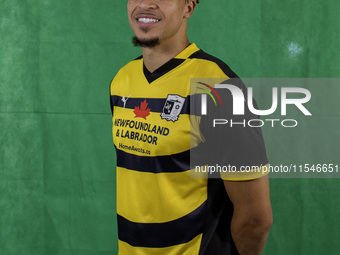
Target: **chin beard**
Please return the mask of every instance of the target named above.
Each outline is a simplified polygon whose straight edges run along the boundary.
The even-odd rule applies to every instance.
[[[135,35],[132,39],[132,41],[135,47],[136,46],[148,48],[152,48],[160,44],[159,39],[158,37],[150,39],[142,40],[138,38]]]

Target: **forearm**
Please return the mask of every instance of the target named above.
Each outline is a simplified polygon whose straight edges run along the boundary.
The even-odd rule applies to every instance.
[[[234,214],[231,224],[231,231],[234,242],[238,251],[239,255],[260,255],[265,245],[269,232],[272,223],[272,219],[268,218],[269,219],[246,217],[237,215]]]

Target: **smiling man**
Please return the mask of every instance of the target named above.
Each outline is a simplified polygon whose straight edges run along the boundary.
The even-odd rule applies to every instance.
[[[226,64],[197,48],[195,44],[189,42],[187,35],[187,24],[197,5],[198,0],[128,0],[127,8],[130,25],[135,35],[133,43],[142,48],[142,55],[121,68],[111,83],[111,108],[113,115],[113,137],[117,155],[117,202],[119,249],[119,255],[196,255],[261,254],[267,238],[272,221],[268,179],[259,174],[240,179],[220,178],[216,179],[198,178],[191,178],[190,171],[190,130],[192,122],[190,116],[190,77],[228,79],[237,77]],[[225,135],[226,146],[224,158],[233,160],[246,157],[248,163],[267,165],[267,160],[261,130],[236,129]],[[196,127],[200,133],[197,137],[196,146],[205,144],[205,125],[202,117]]]

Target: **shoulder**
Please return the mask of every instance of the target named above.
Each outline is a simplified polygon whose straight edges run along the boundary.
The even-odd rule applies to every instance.
[[[119,69],[119,70],[114,79],[122,78],[120,77],[123,76],[129,73],[134,72],[137,70],[136,67],[143,64],[142,57],[142,56],[139,57],[131,61]]]
[[[226,75],[230,78],[238,78],[238,77],[226,63],[218,58],[211,55],[207,53],[202,50],[198,50],[189,57],[189,59],[195,59],[207,68],[218,68]]]
[[[113,87],[115,83],[124,82],[129,76],[133,71],[136,75],[136,71],[138,70],[142,70],[142,68],[137,68],[143,65],[142,56],[139,57],[131,61],[122,67],[121,67],[112,80],[110,84],[110,88],[112,88]]]

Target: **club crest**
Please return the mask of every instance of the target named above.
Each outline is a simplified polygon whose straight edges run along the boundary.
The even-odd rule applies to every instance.
[[[177,121],[180,113],[183,107],[185,100],[186,99],[182,97],[177,95],[171,95],[169,94],[164,105],[163,110],[161,116],[162,119],[166,119],[168,121],[173,121],[173,122]]]

